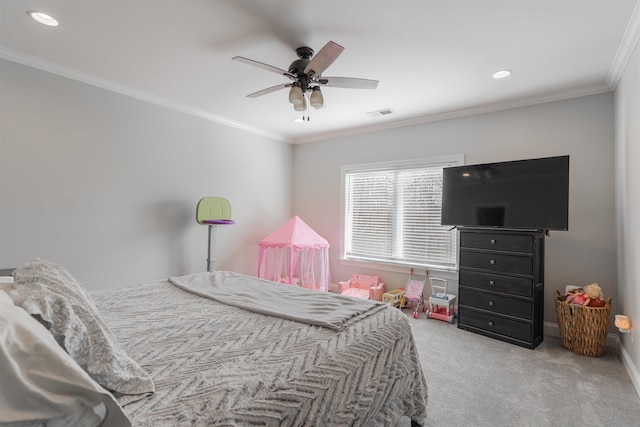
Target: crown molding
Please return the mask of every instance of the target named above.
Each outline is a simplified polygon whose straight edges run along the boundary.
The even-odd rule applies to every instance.
[[[0,46],[0,58],[44,71],[117,93],[166,108],[201,118],[278,141],[292,143],[291,139],[279,134],[270,132],[241,123],[233,121],[211,113],[204,110],[173,102],[103,78],[39,58]]]
[[[619,81],[640,39],[640,2],[637,2],[626,29],[611,66],[605,83],[612,89],[616,88]]]
[[[445,112],[403,120],[394,121],[377,125],[355,128],[320,134],[307,137],[297,138],[293,140],[293,144],[300,144],[327,140],[373,132],[393,129],[458,118],[494,112],[552,102],[559,101],[607,92],[612,92],[608,86],[602,84],[583,88],[558,91],[548,94],[538,95],[502,102],[489,104]]]
[[[160,106],[238,129],[274,140],[294,144],[299,144],[327,140],[373,132],[412,126],[439,121],[476,115],[590,95],[611,91],[612,87],[607,78],[607,85],[599,85],[586,88],[568,90],[468,108],[379,124],[324,133],[298,138],[292,138],[237,122],[215,115],[204,110],[173,102],[100,77],[13,50],[0,47],[0,58],[4,59],[114,92]],[[626,42],[622,42],[614,63],[620,63],[620,76],[640,36],[640,8],[636,7],[634,14],[625,34]],[[636,28],[632,32],[629,28]],[[622,57],[626,58],[622,64]]]

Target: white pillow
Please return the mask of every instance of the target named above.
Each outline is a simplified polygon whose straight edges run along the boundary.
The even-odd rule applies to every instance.
[[[15,305],[20,306],[45,326],[64,350],[90,375],[92,379],[110,391],[126,395],[129,402],[149,396],[155,390],[153,381],[149,374],[140,367],[138,363],[128,356],[102,318],[83,285],[74,278],[66,269],[55,263],[35,258],[13,272],[14,281],[13,290],[8,294],[13,298]]]
[[[132,426],[130,422],[112,395],[89,377],[87,373],[61,348],[49,332],[23,309],[14,305],[9,297],[4,291],[0,291],[0,425],[23,426],[50,426],[75,425],[85,427],[94,427],[100,425],[106,427]]]

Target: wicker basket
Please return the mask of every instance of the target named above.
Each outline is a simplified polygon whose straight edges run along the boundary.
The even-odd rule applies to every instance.
[[[574,353],[585,356],[598,357],[604,354],[610,316],[611,306],[611,298],[608,298],[604,307],[594,307],[582,306],[577,304],[565,303],[563,297],[556,290],[555,304],[561,338],[563,347]]]

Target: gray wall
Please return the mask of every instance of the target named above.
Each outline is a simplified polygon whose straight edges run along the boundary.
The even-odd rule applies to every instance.
[[[613,313],[624,313],[638,320],[640,271],[640,120],[640,54],[637,47],[615,92],[615,152],[614,147],[614,101],[611,93],[294,146],[161,107],[0,59],[0,268],[18,266],[34,256],[60,262],[90,289],[112,288],[206,269],[206,227],[195,224],[195,205],[201,197],[212,195],[229,198],[237,225],[218,230],[217,246],[219,268],[255,275],[257,266],[257,242],[296,213],[330,241],[332,281],[344,280],[355,271],[377,273],[393,288],[405,285],[408,271],[340,262],[340,166],[349,164],[457,154],[464,154],[466,164],[568,154],[571,158],[570,231],[552,232],[547,241],[545,319],[550,325],[556,322],[551,293],[568,283],[583,284],[597,281],[614,301]],[[640,340],[623,335],[621,356],[635,385],[640,391]],[[453,279],[455,274],[448,272],[440,274]]]
[[[0,62],[0,268],[15,267],[36,256],[61,263],[89,289],[108,288],[206,270],[207,229],[194,221],[197,201],[204,196],[220,196],[230,199],[235,225],[219,230],[217,240],[218,268],[250,274],[257,273],[257,242],[291,217],[292,146],[279,142],[4,60]]]
[[[616,92],[616,167],[614,187],[614,139],[613,94],[603,94],[295,146],[296,147],[0,59],[0,268],[16,266],[36,256],[62,263],[90,289],[110,288],[204,270],[206,255],[206,228],[195,223],[195,205],[202,196],[213,195],[230,199],[237,225],[221,230],[218,237],[219,268],[252,274],[256,272],[257,242],[288,219],[295,212],[330,242],[332,281],[344,280],[357,270],[378,273],[392,288],[404,286],[408,273],[340,262],[340,166],[347,164],[458,154],[464,154],[466,164],[568,154],[571,158],[570,231],[552,232],[547,241],[545,321],[556,323],[551,294],[568,283],[583,284],[597,281],[614,301],[614,312],[624,312],[635,318],[640,304],[638,258],[640,215],[638,182],[639,145],[638,56],[636,52]],[[639,367],[640,348],[626,337],[622,339],[629,359]],[[616,261],[615,197],[616,193],[620,258]]]
[[[354,272],[378,273],[391,289],[406,285],[408,270],[389,270],[373,265],[356,265],[339,261],[341,240],[340,231],[341,200],[340,175],[342,165],[435,156],[463,154],[468,164],[561,155],[570,155],[570,196],[569,231],[552,231],[546,242],[545,301],[545,322],[557,323],[553,300],[553,290],[564,290],[566,284],[600,283],[605,295],[617,302],[614,197],[614,138],[613,93],[605,93],[562,101],[460,118],[294,146],[294,211],[330,242],[331,273],[333,281],[346,280]],[[455,274],[432,272],[453,279]]]
[[[638,336],[640,329],[640,127],[640,48],[637,42],[635,48],[615,92],[616,134],[616,185],[617,207],[618,257],[618,284],[619,304],[616,314],[625,314],[631,318],[635,338],[628,334],[621,335],[622,347],[620,353],[623,361],[639,395],[640,393],[640,340]]]

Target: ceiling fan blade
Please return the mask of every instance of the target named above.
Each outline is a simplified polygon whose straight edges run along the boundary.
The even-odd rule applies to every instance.
[[[292,84],[283,84],[271,87],[252,93],[246,96],[246,97],[251,98],[255,98],[279,90],[292,86]]]
[[[296,78],[294,76],[286,70],[273,66],[264,63],[239,56],[236,56],[231,59],[241,62],[276,73],[282,75],[286,76],[293,80]]]
[[[323,77],[318,78],[318,83],[324,86],[333,87],[349,88],[364,89],[376,89],[379,82],[375,80],[357,78],[341,77]]]
[[[319,76],[333,63],[345,48],[330,40],[320,51],[315,54],[305,68],[304,73],[309,75],[312,71],[314,75]]]

